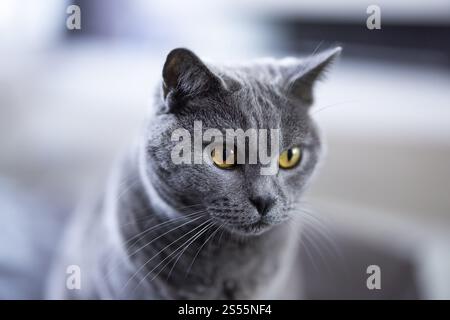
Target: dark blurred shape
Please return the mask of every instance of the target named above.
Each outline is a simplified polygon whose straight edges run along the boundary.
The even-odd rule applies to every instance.
[[[70,4],[79,6],[81,10],[81,20],[82,26],[81,30],[66,30],[65,35],[66,39],[77,38],[89,38],[99,40],[115,40],[119,38],[125,42],[139,42],[145,40],[162,41],[166,35],[164,30],[161,27],[161,19],[156,12],[150,10],[152,3],[148,3],[149,10],[143,10],[132,1],[114,0],[97,0],[93,1],[85,0],[71,0]]]
[[[400,24],[389,22],[382,22],[382,30],[368,30],[364,21],[352,21],[312,20],[301,18],[285,18],[272,19],[273,25],[278,35],[277,40],[279,47],[289,52],[312,52],[318,44],[318,39],[328,43],[337,42],[345,47],[345,58],[349,59],[357,57],[379,60],[385,62],[404,62],[416,64],[433,64],[450,66],[450,42],[446,39],[450,39],[450,25]]]
[[[301,263],[303,267],[305,298],[310,299],[422,299],[419,293],[417,273],[412,256],[403,255],[385,248],[379,247],[363,240],[336,233],[333,236],[333,242],[336,249],[330,249],[330,244],[323,239],[304,239],[302,246]],[[375,289],[369,290],[366,285],[367,278],[371,275],[366,273],[367,267],[371,265],[376,265],[380,267],[381,289]]]

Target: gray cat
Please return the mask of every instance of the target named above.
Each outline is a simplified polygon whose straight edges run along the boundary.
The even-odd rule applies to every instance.
[[[113,174],[102,201],[77,213],[70,224],[51,273],[47,288],[49,298],[142,299],[294,299],[302,297],[298,253],[298,239],[302,226],[293,222],[302,214],[298,211],[300,198],[319,160],[321,146],[317,128],[307,112],[313,102],[313,85],[327,67],[340,53],[340,47],[303,59],[263,60],[237,66],[221,67],[204,63],[195,54],[185,49],[176,49],[169,53],[162,72],[162,84],[157,92],[152,112],[146,124],[146,129],[130,153]],[[192,133],[194,121],[202,121],[204,128],[243,128],[280,128],[279,171],[274,175],[260,175],[260,164],[241,164],[224,167],[217,163],[188,164],[174,164],[171,158],[171,151],[176,143],[170,136],[175,129],[184,128]]]

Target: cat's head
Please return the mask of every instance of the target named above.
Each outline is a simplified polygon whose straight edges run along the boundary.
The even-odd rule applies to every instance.
[[[340,47],[303,59],[263,60],[237,66],[222,67],[206,64],[190,51],[185,49],[176,49],[169,53],[162,72],[162,84],[156,98],[155,113],[150,122],[143,150],[142,173],[155,198],[169,214],[194,215],[198,212],[229,231],[245,234],[259,234],[284,221],[295,214],[295,208],[320,157],[320,142],[317,129],[308,112],[313,102],[313,86],[340,51]],[[268,142],[272,134],[271,129],[279,129],[278,150],[271,150],[280,166],[275,174],[263,175],[260,169],[265,166],[261,163],[249,164],[247,155],[245,164],[224,165],[219,158],[237,155],[236,149],[224,148],[224,152],[206,151],[209,161],[194,161],[202,159],[204,148],[208,143],[200,142],[200,149],[195,149],[193,140],[190,148],[192,163],[174,164],[173,151],[181,142],[173,138],[174,131],[182,129],[190,133],[192,140],[195,135],[194,122],[201,123],[203,131],[214,128],[224,133],[226,129],[268,129]]]

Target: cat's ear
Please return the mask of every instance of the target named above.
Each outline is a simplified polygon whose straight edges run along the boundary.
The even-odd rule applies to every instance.
[[[313,101],[313,89],[315,82],[321,78],[328,67],[340,54],[342,50],[341,46],[325,51],[303,60],[301,64],[295,68],[289,77],[287,86],[288,90],[288,95],[292,97],[300,100],[307,104],[311,104]]]
[[[208,68],[194,53],[187,49],[182,48],[178,48],[171,51],[168,55],[165,62],[162,73],[163,80],[162,89],[163,97],[168,111],[172,111],[184,100],[197,95],[205,93],[211,90],[218,89],[223,85],[222,80],[212,72]]]

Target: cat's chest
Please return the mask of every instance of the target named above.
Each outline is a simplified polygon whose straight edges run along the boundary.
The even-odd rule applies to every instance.
[[[185,299],[255,299],[264,296],[264,293],[271,290],[271,287],[274,287],[274,282],[279,269],[276,263],[272,263],[265,261],[258,269],[255,265],[249,266],[242,265],[234,266],[230,263],[228,264],[231,268],[227,270],[223,268],[219,268],[214,272],[208,272],[204,270],[202,279],[197,278],[195,282],[187,282],[183,284],[177,284],[177,292],[178,298]]]
[[[176,290],[179,299],[260,299],[276,297],[288,273],[292,271],[292,257],[294,253],[289,246],[285,246],[281,243],[265,243],[263,244],[223,248],[219,251],[206,253],[198,260],[193,268],[191,276],[181,282],[176,282],[171,284]]]

